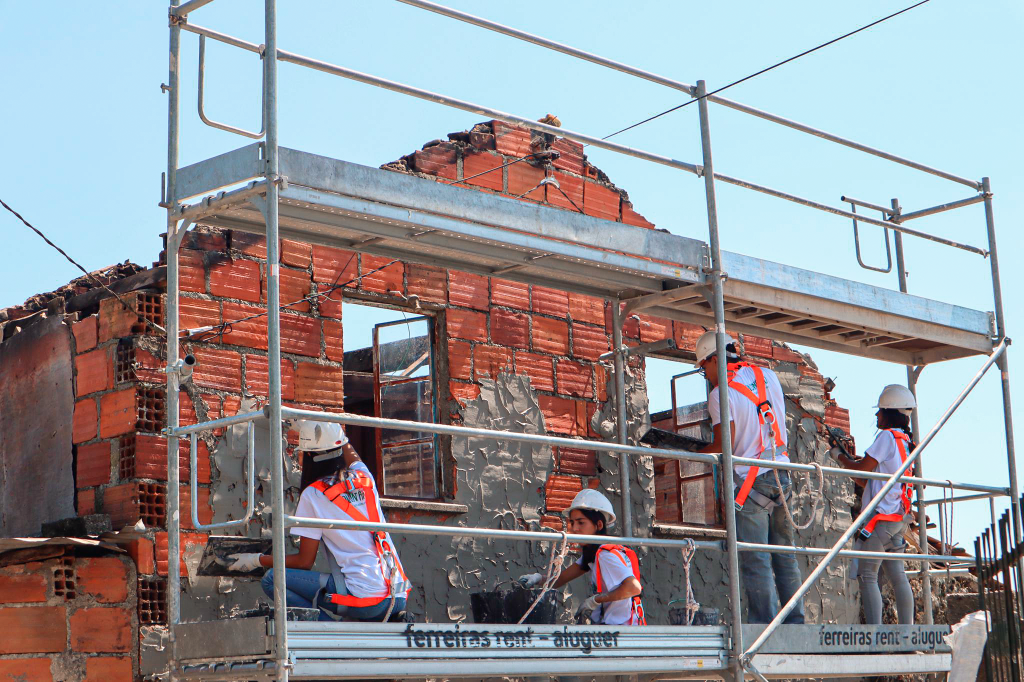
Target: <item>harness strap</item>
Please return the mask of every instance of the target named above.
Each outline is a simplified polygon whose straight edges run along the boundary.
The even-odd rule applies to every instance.
[[[875,514],[860,531],[860,535],[865,539],[869,538],[878,523],[882,521],[889,521],[900,522],[911,510],[912,506],[913,486],[909,483],[902,483],[901,488],[901,505],[904,513]],[[886,429],[893,435],[901,461],[901,465],[906,462],[907,454],[906,444],[909,440],[909,436],[899,429]]]
[[[375,489],[371,478],[360,472],[353,472],[348,476],[329,487],[324,480],[316,481],[310,485],[325,495],[328,500],[355,521],[380,523]],[[388,594],[383,597],[356,597],[352,595],[333,594],[329,595],[329,601],[334,604],[355,607],[375,606],[393,597],[395,590],[387,566],[392,564],[401,577],[403,586],[408,582],[404,569],[383,531],[370,531]],[[344,497],[344,493],[350,492],[355,489],[362,490],[368,515],[362,513]]]
[[[635,578],[640,581],[639,561],[634,551],[621,545],[606,544],[599,547],[595,556],[595,578],[598,594],[608,591],[601,577],[601,570],[598,555],[603,551],[609,551],[616,555],[623,563],[629,565]],[[637,595],[631,598],[631,604],[630,625],[646,625],[645,613],[640,595]]]
[[[755,405],[763,437],[763,427],[767,425],[770,433],[774,440],[773,459],[775,450],[781,449],[785,455],[785,445],[772,407],[768,398],[766,384],[763,371],[761,367],[742,362],[728,365],[728,387],[736,391],[751,401]],[[735,499],[735,505],[737,510],[742,508],[751,492],[761,467],[752,465],[748,469],[746,476],[740,486]],[[755,376],[757,394],[755,395],[748,387],[733,380],[737,371],[744,367],[749,367],[753,372]],[[763,447],[756,455],[759,459],[767,448]],[[764,508],[764,504],[758,503]]]

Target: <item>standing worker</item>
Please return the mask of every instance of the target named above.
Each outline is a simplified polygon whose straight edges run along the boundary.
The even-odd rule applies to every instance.
[[[772,370],[743,362],[734,339],[727,337],[727,366],[730,427],[733,456],[788,462],[785,399],[779,380]],[[741,542],[794,546],[793,530],[781,505],[791,496],[791,481],[787,471],[778,471],[778,477],[769,469],[755,466],[735,465],[734,469],[737,540]],[[739,564],[748,602],[748,622],[758,624],[771,623],[779,609],[779,604],[786,604],[802,584],[802,576],[794,553],[745,552]],[[696,363],[712,387],[707,401],[713,428],[713,440],[702,452],[721,453],[720,393],[715,331],[707,331],[696,341]],[[802,598],[783,622],[787,624],[804,624]]]
[[[836,459],[844,468],[892,474],[896,472],[916,446],[910,426],[910,416],[917,403],[913,394],[906,386],[895,384],[884,387],[879,397],[876,415],[876,424],[880,432],[862,458],[854,459],[841,452]],[[905,552],[905,534],[912,521],[912,506],[913,486],[908,482],[893,487],[879,503],[874,514],[860,531],[855,541],[856,550],[901,554]],[[906,576],[903,559],[860,558],[858,564],[858,575],[866,624],[881,624],[883,604],[878,581],[879,568],[884,565],[886,575],[894,589],[899,624],[914,624],[914,599],[911,587]],[[879,493],[886,481],[874,479],[866,479],[862,500],[862,509]]]
[[[285,557],[287,606],[321,609],[320,620],[339,620],[343,618],[365,621],[379,621],[398,616],[405,611],[409,584],[390,535],[380,531],[342,530],[307,527],[292,527],[291,534],[300,537],[299,552]],[[303,480],[311,482],[302,489],[295,516],[308,518],[379,523],[383,517],[373,476],[350,443],[341,424],[301,419],[299,423],[299,450],[304,452]],[[273,556],[256,553],[234,554],[230,570],[246,572],[273,565]],[[311,571],[322,539],[325,545],[330,573]],[[264,576],[261,585],[268,596],[273,597],[273,567]],[[343,457],[340,468],[332,459]],[[314,478],[319,473],[328,475]]]
[[[590,583],[596,593],[588,597],[578,610],[577,616],[588,615],[594,624],[621,625],[647,625],[640,595],[642,591],[638,560],[634,551],[621,545],[611,544],[588,544],[582,546],[582,557],[563,570],[551,587],[557,588],[589,572],[591,576]],[[584,489],[576,495],[569,509],[569,533],[584,535],[605,535],[616,519],[611,502],[598,490]],[[520,577],[520,582],[527,587],[534,587],[544,582],[544,576],[538,572]]]

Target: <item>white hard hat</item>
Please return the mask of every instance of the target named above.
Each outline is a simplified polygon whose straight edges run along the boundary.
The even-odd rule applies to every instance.
[[[601,493],[595,489],[586,488],[577,493],[571,505],[567,510],[567,513],[575,509],[583,509],[595,511],[602,513],[605,518],[605,527],[609,528],[614,525],[616,517],[611,502]]]
[[[706,331],[698,339],[695,345],[695,350],[696,360],[698,365],[702,364],[706,359],[715,354],[717,349],[716,340],[716,331]],[[726,334],[726,345],[733,344],[735,347],[736,341],[732,337]]]
[[[302,420],[299,423],[299,442],[298,449],[310,452],[321,452],[333,450],[339,450],[337,456],[341,454],[339,449],[349,441],[341,424],[333,422]]]
[[[913,393],[905,386],[898,384],[892,384],[886,386],[879,395],[878,402],[875,407],[885,409],[895,409],[908,416],[917,405]]]

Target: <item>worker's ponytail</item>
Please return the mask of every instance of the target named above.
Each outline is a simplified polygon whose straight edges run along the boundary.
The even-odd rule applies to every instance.
[[[607,535],[606,519],[603,513],[596,510],[579,508],[578,510],[597,527],[596,535]],[[585,571],[589,571],[591,566],[595,560],[597,551],[600,545],[594,544],[582,545],[581,568]]]
[[[897,428],[904,432],[909,438],[908,453],[913,451],[916,447],[915,438],[910,425],[910,417],[896,409],[884,408],[880,408],[880,427],[886,429]]]

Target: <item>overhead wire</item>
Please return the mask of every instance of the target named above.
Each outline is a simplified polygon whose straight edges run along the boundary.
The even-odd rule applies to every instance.
[[[709,97],[766,73],[772,70],[866,30],[929,2],[931,0],[921,0],[921,1],[821,44],[734,81],[712,91],[654,115],[610,134],[600,139],[606,140],[690,105],[700,100]]]
[[[327,296],[337,290],[349,285],[398,263],[400,259],[395,259],[379,267],[350,279],[338,285],[338,281],[355,254],[353,253],[346,265],[341,268],[334,284],[324,292],[318,292],[290,302],[279,305],[279,309],[286,309]],[[203,342],[215,337],[220,337],[223,341],[223,335],[230,332],[232,325],[266,316],[269,311],[262,312],[203,328],[185,336],[184,339],[199,342]],[[196,337],[201,334],[210,336]]]
[[[443,184],[455,184],[464,182],[490,173],[499,170],[503,169],[530,158],[538,155],[538,153],[531,153],[524,156],[516,158],[515,160],[505,163],[501,165],[475,174],[464,178],[453,180]]]
[[[1,199],[0,204],[40,237],[50,246],[54,249],[89,278],[116,298],[124,308],[133,314],[145,324],[162,335],[166,335],[166,329],[148,319],[141,314],[121,296],[70,256],[66,251],[57,245],[40,230],[26,220],[22,215]]]

